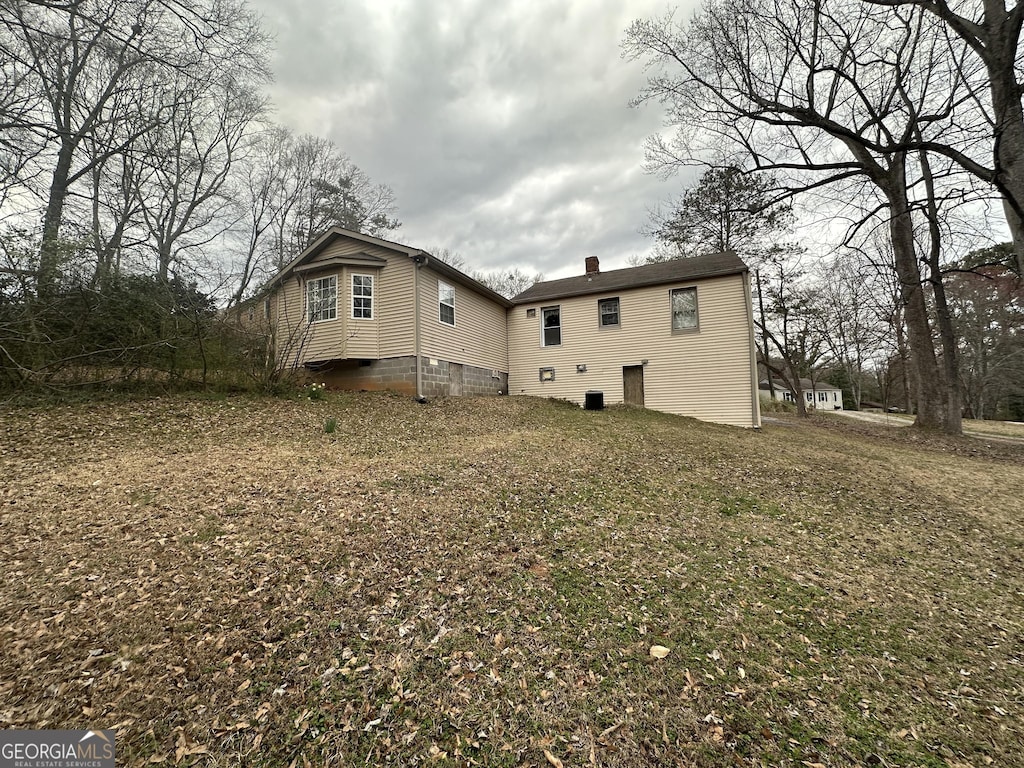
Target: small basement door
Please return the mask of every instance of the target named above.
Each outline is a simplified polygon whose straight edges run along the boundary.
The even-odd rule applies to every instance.
[[[463,396],[463,385],[464,381],[463,374],[463,364],[449,363],[448,367],[449,373],[449,396]]]
[[[643,366],[625,366],[623,369],[623,401],[626,405],[630,405],[644,407],[644,387]]]

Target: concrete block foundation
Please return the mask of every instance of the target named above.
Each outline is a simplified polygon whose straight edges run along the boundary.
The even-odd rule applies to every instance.
[[[375,360],[336,360],[310,371],[311,378],[322,382],[332,389],[359,390],[387,390],[415,396],[416,392],[416,358],[411,356]],[[453,396],[476,396],[508,394],[508,373],[433,358],[421,357],[422,394],[426,397]]]

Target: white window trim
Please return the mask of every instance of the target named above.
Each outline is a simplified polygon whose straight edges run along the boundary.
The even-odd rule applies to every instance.
[[[358,273],[352,273],[350,282],[351,292],[351,300],[350,304],[351,308],[350,317],[355,320],[373,320],[375,316],[375,282],[374,275]],[[357,297],[355,293],[355,277],[364,278],[370,279],[370,295]],[[370,313],[368,317],[356,315],[356,298],[369,298],[370,302]]]
[[[308,324],[327,322],[332,322],[338,319],[338,287],[339,283],[337,274],[332,274],[310,279],[306,282],[304,300],[306,320]],[[334,317],[315,319],[310,318],[310,290],[313,284],[334,280]]]
[[[453,327],[456,327],[455,300],[456,290],[454,285],[449,284],[441,280],[438,280],[438,319],[440,323]],[[452,320],[450,323],[443,318],[441,314],[441,310],[443,306],[447,306],[451,307],[452,313]],[[442,297],[443,293],[441,288],[446,288],[450,290],[451,296],[451,303],[445,302]]]
[[[561,320],[561,305],[550,305],[545,307],[541,307],[540,318],[540,341],[541,347],[556,347],[562,345],[562,327]],[[559,331],[559,340],[558,344],[546,344],[545,331],[547,328],[545,325],[545,310],[558,309],[559,323],[557,327]]]

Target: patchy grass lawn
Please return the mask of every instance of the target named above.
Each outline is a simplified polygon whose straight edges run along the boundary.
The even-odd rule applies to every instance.
[[[936,437],[839,420],[787,421],[754,433],[640,410],[592,412],[531,398],[451,399],[421,405],[390,395],[350,394],[315,402],[180,399],[41,409],[5,409],[0,464],[0,728],[116,727],[119,764],[247,765],[822,766],[1008,766],[1024,764],[1024,445]]]

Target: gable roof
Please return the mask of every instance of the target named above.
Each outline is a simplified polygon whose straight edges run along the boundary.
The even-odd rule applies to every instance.
[[[745,264],[732,250],[714,254],[698,256],[615,270],[537,283],[513,298],[512,303],[517,305],[590,294],[605,293],[634,288],[743,273],[748,270]]]
[[[352,239],[404,254],[418,263],[426,265],[455,282],[471,289],[500,304],[506,308],[512,306],[509,300],[461,271],[434,257],[426,251],[409,246],[338,227],[333,227],[321,235],[274,276],[263,288],[260,293],[264,294],[275,287],[288,275],[294,272],[301,272],[313,267],[309,263],[339,238]],[[386,260],[364,252],[360,252],[342,257],[330,258],[316,264],[315,268],[339,263],[378,266],[386,265]]]

